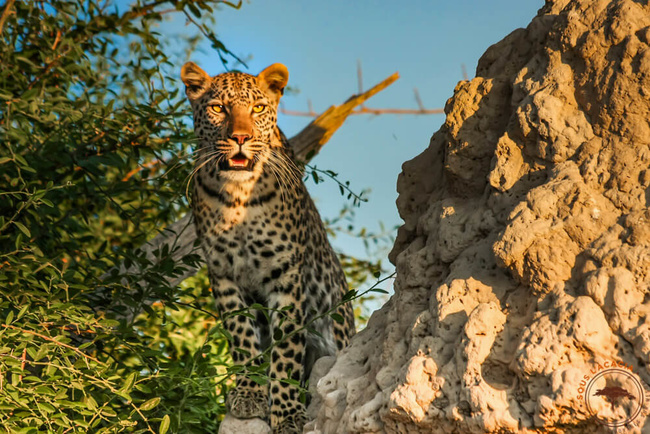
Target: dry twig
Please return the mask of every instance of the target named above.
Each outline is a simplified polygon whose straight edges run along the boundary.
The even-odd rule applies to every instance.
[[[85,358],[96,362],[104,366],[104,363],[80,350],[76,347],[56,340],[50,337],[30,330],[19,328],[15,326],[6,324],[2,324],[2,327],[18,330],[24,333],[30,334],[63,347],[70,349],[74,351],[80,355]]]
[[[418,109],[375,108],[367,108],[364,103],[368,96],[363,99],[352,108],[359,107],[349,111],[345,116],[353,115],[368,114],[380,115],[387,114],[408,114],[413,115],[436,114],[443,114],[445,110],[440,108],[432,109],[426,109],[422,103],[417,88],[414,88],[414,94]],[[348,102],[353,99],[358,97],[362,97],[370,92],[376,91],[370,95],[370,96],[389,85],[400,76],[396,73],[371,89],[367,92],[363,92],[363,75],[361,63],[359,60],[357,67],[358,95],[352,97]],[[279,109],[280,113],[291,116],[295,116],[316,117],[318,115],[313,110],[311,106],[311,101],[308,100],[308,111],[287,110],[281,105]],[[388,80],[389,84],[385,84]],[[379,87],[377,91],[374,90]]]
[[[8,0],[5,5],[5,7],[0,18],[0,33],[1,35],[6,21],[9,16],[12,12],[13,5],[15,2],[15,0]]]

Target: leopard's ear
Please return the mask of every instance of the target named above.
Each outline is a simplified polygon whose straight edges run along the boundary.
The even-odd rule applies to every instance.
[[[208,74],[193,62],[186,62],[181,69],[181,78],[186,87],[186,94],[191,101],[199,97],[209,86],[211,79]]]
[[[283,94],[284,89],[288,82],[288,78],[289,74],[286,66],[279,63],[275,63],[266,68],[257,75],[258,81],[262,88],[267,91],[268,94],[274,98],[277,103]]]

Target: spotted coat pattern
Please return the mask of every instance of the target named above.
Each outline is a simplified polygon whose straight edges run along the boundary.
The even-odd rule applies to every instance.
[[[256,76],[240,73],[226,73],[211,78],[191,61],[183,67],[182,76],[193,109],[195,133],[199,140],[192,195],[192,205],[198,235],[207,261],[210,280],[225,327],[232,336],[231,353],[236,364],[261,363],[260,354],[272,344],[269,374],[270,386],[263,386],[242,376],[237,378],[236,386],[229,394],[227,404],[230,413],[238,418],[269,417],[275,433],[300,433],[305,422],[305,408],[300,399],[300,387],[278,380],[288,378],[305,383],[315,359],[325,355],[333,355],[347,344],[354,331],[354,319],[349,303],[335,310],[344,319],[342,325],[327,315],[308,325],[319,333],[307,332],[301,327],[339,304],[347,286],[341,266],[328,241],[321,219],[302,181],[302,172],[294,162],[291,150],[276,124],[278,102],[288,78],[287,68],[279,64],[272,65]],[[257,310],[256,320],[237,312],[256,303],[269,309],[268,316]]]

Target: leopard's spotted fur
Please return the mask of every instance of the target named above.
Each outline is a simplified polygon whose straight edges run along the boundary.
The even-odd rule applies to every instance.
[[[299,398],[299,387],[278,380],[286,377],[304,383],[315,360],[320,356],[333,354],[344,347],[354,333],[354,319],[349,303],[340,307],[337,312],[345,319],[342,325],[326,316],[311,325],[319,334],[298,330],[307,322],[335,306],[348,289],[341,266],[329,243],[319,215],[302,181],[302,172],[293,161],[291,149],[276,124],[278,103],[288,79],[288,72],[284,65],[274,63],[256,76],[240,73],[225,73],[212,78],[192,62],[183,66],[182,76],[193,111],[195,132],[199,140],[192,204],[198,235],[205,253],[212,288],[227,330],[232,334],[231,355],[238,365],[258,355],[273,342],[273,338],[294,333],[291,337],[274,345],[269,369],[270,397],[268,388],[243,377],[237,379],[236,386],[229,395],[227,405],[231,414],[238,418],[266,417],[270,414],[271,425],[276,433],[299,433],[305,422],[305,409]],[[255,320],[236,312],[258,302],[270,309],[270,322],[260,313]],[[293,307],[284,313],[277,312],[288,306]]]

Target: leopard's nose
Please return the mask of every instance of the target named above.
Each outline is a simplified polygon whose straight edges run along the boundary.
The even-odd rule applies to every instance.
[[[248,134],[232,134],[231,137],[231,139],[235,140],[238,144],[238,145],[242,145],[252,137]]]

